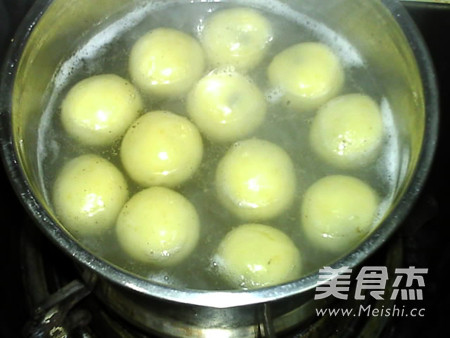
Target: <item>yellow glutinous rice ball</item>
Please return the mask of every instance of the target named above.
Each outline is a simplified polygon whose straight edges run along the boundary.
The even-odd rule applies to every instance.
[[[264,120],[267,107],[264,96],[256,85],[246,77],[234,71],[222,70],[218,70],[202,78],[195,86],[188,96],[187,105],[187,110],[192,120],[207,137],[212,140],[218,142],[229,142],[236,141],[248,135],[258,128]]]
[[[235,66],[237,70],[242,71],[250,70],[260,63],[266,53],[268,47],[273,38],[273,31],[270,23],[261,13],[256,10],[247,8],[234,8],[219,11],[213,14],[207,19],[202,31],[200,40],[206,52],[207,57],[210,63],[214,67],[229,65]]]
[[[293,164],[288,154],[280,147],[270,142],[259,139],[250,139],[234,143],[219,162],[216,172],[216,187],[219,199],[227,209],[240,218],[246,220],[260,220],[269,219],[278,215],[288,208],[292,203],[296,186],[296,179]]]
[[[128,198],[128,191],[127,184],[121,172],[111,163],[102,157],[91,154],[83,155],[71,160],[63,166],[56,179],[53,189],[53,204],[56,215],[66,229],[78,235],[95,235],[100,234],[114,225],[116,218],[125,202]]]
[[[360,94],[348,94],[336,98],[332,100],[319,109],[311,125],[310,138],[310,142],[313,150],[326,162],[337,167],[344,168],[356,168],[366,166],[375,159],[381,148],[383,137],[383,125],[382,116],[379,107],[369,96]]]
[[[162,187],[152,187],[141,191],[134,195],[124,206],[117,220],[116,232],[119,243],[125,252],[131,257],[141,262],[162,266],[169,266],[177,264],[188,257],[196,247],[199,237],[200,228],[199,221],[195,208],[184,196],[170,189]]]
[[[106,74],[89,77],[79,82],[71,88],[63,101],[61,109],[61,118],[62,124],[66,132],[82,144],[94,146],[103,146],[110,145],[122,136],[130,125],[138,116],[142,112],[143,104],[139,92],[135,89],[133,85],[126,80],[114,74]]]
[[[167,111],[153,111],[143,115],[130,126],[122,141],[120,152],[122,163],[126,171],[132,179],[142,186],[146,187],[155,185],[159,185],[172,187],[184,182],[194,174],[201,162],[203,153],[202,139],[197,127],[186,118]]]
[[[238,288],[251,289],[274,285],[290,281],[299,277],[301,272],[301,258],[299,250],[288,236],[281,231],[271,226],[260,224],[244,224],[234,229],[226,235],[220,244],[214,259],[217,264],[220,275],[234,287]]]
[[[204,53],[202,48],[198,42],[192,36],[177,30],[169,28],[159,28],[149,32],[140,38],[134,45],[130,53],[129,62],[129,71],[133,82],[145,93],[162,97],[177,97],[187,92],[198,79],[202,76],[205,66]]]
[[[339,59],[329,47],[321,43],[313,42],[307,42],[294,45],[284,50],[274,57],[268,68],[268,76],[270,83],[282,93],[283,97],[282,101],[297,110],[304,111],[315,109],[338,94],[342,87],[344,82],[344,73],[343,68]]]
[[[367,235],[372,228],[378,210],[379,199],[376,193],[368,184],[354,177],[339,175],[325,176],[313,184],[305,193],[301,207],[301,222],[304,233],[311,243],[318,247],[331,252],[343,252],[353,247]]]

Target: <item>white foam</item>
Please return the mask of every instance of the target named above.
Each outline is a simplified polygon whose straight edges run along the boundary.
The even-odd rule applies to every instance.
[[[37,161],[41,187],[44,192],[44,197],[49,203],[49,197],[47,191],[44,186],[43,164],[48,155],[48,151],[55,152],[59,152],[59,147],[46,148],[44,140],[45,136],[48,132],[54,115],[56,101],[60,94],[67,84],[72,75],[78,71],[82,66],[84,61],[98,58],[104,51],[104,47],[120,37],[122,33],[128,30],[143,20],[151,12],[167,6],[167,3],[159,2],[146,4],[145,6],[136,7],[133,11],[128,13],[118,20],[107,26],[92,37],[83,45],[69,58],[63,63],[54,77],[52,82],[53,86],[39,124],[37,142]]]
[[[383,173],[388,185],[388,193],[384,199],[380,203],[377,215],[373,223],[376,225],[383,219],[392,203],[395,196],[396,189],[395,189],[402,176],[399,176],[400,164],[400,147],[398,131],[396,126],[392,109],[387,99],[383,97],[380,103],[380,107],[385,134],[386,142],[379,165],[379,168]]]
[[[139,7],[128,13],[124,16],[110,25],[109,25],[92,37],[71,57],[63,63],[59,71],[56,75],[54,80],[55,86],[57,89],[65,85],[69,76],[73,74],[73,72],[81,66],[83,60],[89,60],[97,58],[103,51],[103,47],[109,44],[122,35],[122,33],[137,25],[140,22],[151,12],[168,5],[163,3],[150,3],[145,6]]]
[[[399,179],[398,175],[400,168],[400,148],[398,131],[396,125],[391,107],[387,99],[386,98],[382,98],[380,106],[384,128],[386,135],[387,143],[386,141],[384,156],[383,160],[386,162],[383,165],[384,171],[390,179],[390,187],[393,190]]]
[[[285,93],[283,89],[279,87],[268,88],[264,93],[264,95],[267,101],[271,104],[275,104],[281,101],[282,98],[284,97]]]
[[[238,4],[261,9],[286,18],[291,21],[312,31],[317,38],[325,43],[335,51],[346,67],[356,67],[363,66],[364,62],[360,54],[352,44],[348,40],[331,29],[323,23],[316,20],[304,14],[294,10],[288,5],[275,0],[267,0],[263,1],[257,0],[237,0],[231,2]]]

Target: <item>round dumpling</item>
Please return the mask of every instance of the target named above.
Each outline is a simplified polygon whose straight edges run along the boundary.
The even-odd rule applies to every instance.
[[[202,76],[205,66],[204,53],[202,48],[198,42],[191,36],[177,30],[168,28],[159,28],[149,32],[140,38],[133,46],[130,54],[129,63],[129,69],[130,75],[133,81],[140,89],[149,94],[165,97],[175,97],[186,93],[198,79]]]
[[[204,134],[213,141],[222,142],[235,141],[246,136],[258,128],[264,120],[267,108],[264,96],[256,85],[246,77],[236,72],[224,70],[220,70],[207,75],[198,82],[188,96],[187,105],[187,111],[193,121]]]
[[[339,93],[344,83],[344,72],[340,61],[330,48],[321,43],[311,42],[307,42],[294,45],[284,50],[274,57],[268,68],[268,76],[269,80],[274,87],[279,88],[283,94],[283,99],[284,103],[300,111],[305,111],[315,109]]]
[[[355,168],[365,166],[375,159],[381,147],[383,139],[383,125],[381,113],[379,107],[370,97],[360,94],[349,94],[335,98],[320,108],[312,123],[310,134],[310,141],[312,148],[322,159],[331,164],[341,168]]]
[[[339,175],[333,175],[324,177],[313,184],[305,193],[301,207],[301,218],[302,226],[305,236],[316,246],[331,252],[342,252],[351,248],[364,238],[372,228],[377,212],[379,204],[379,200],[377,195],[371,187],[362,181],[354,177]]]
[[[226,65],[232,65],[241,71],[245,71],[255,67],[263,58],[269,45],[273,38],[273,31],[270,23],[264,16],[254,9],[244,8],[234,8],[219,11],[213,14],[207,19],[205,24],[201,33],[201,41],[210,63],[214,67]]]
[[[169,266],[177,264],[186,258],[195,248],[199,238],[200,227],[197,213],[193,205],[182,195],[172,190],[162,187],[152,187],[141,191],[134,195],[123,207],[117,221],[116,232],[119,243],[125,252],[131,257],[141,262],[162,266]]]
[[[250,220],[260,220],[269,219],[278,215],[288,208],[293,201],[296,184],[296,179],[293,164],[289,156],[282,148],[268,141],[257,139],[251,139],[234,143],[219,163],[216,172],[216,186],[219,199],[230,211],[241,219]]]
[[[135,89],[133,85],[126,80],[114,74],[105,74],[89,77],[79,82],[71,88],[62,103],[61,116],[62,124],[67,133],[80,142],[86,145],[97,146],[111,145],[116,140],[120,138],[125,132],[132,122],[136,119],[143,108],[143,104],[139,92]]]
[[[53,189],[53,201],[54,211],[64,227],[70,231],[79,235],[94,235],[99,234],[113,226],[122,207],[128,198],[128,190],[126,181],[121,172],[111,163],[105,159],[93,154],[86,154],[73,159],[64,165],[56,179]]]
[[[301,269],[301,261],[300,252],[292,241],[286,234],[279,230],[270,226],[261,224],[244,224],[234,229],[226,235],[220,244],[214,259],[217,264],[219,273],[234,287],[239,288],[250,289],[274,285],[290,281],[300,277]]]
[[[133,180],[145,187],[159,185],[172,187],[182,183],[190,178],[200,165],[203,153],[202,139],[197,127],[186,118],[167,111],[153,111],[143,115],[132,124],[126,133],[122,141],[120,152],[122,163],[126,171]]]

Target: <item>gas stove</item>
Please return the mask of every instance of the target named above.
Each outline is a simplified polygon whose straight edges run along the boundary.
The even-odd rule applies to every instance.
[[[75,337],[151,337],[152,335],[132,326],[103,307],[78,280],[77,271],[72,262],[43,236],[33,224],[13,191],[1,167],[0,184],[3,200],[1,204],[2,232],[0,237],[1,267],[3,271],[0,281],[0,288],[3,299],[0,306],[0,337],[18,337],[22,336],[45,337],[51,334],[47,330],[53,322],[62,319],[57,316],[49,317],[53,310],[65,317],[60,331],[52,331],[51,337],[64,337],[68,335]],[[435,160],[426,185],[413,211],[391,240],[369,260],[372,265],[411,266],[428,268],[423,298],[419,305],[426,310],[423,317],[404,317],[388,318],[384,317],[350,318],[339,317],[331,318],[316,318],[306,325],[288,330],[287,337],[395,337],[444,336],[450,304],[450,296],[446,288],[447,269],[450,265],[450,247],[447,243],[450,234],[444,210],[450,200],[444,184],[449,168],[445,150],[448,135],[441,133]],[[430,50],[439,80],[441,108],[440,130],[446,130],[450,122],[446,112],[450,107],[449,97],[445,95],[450,88],[450,52],[447,47],[450,28],[450,5],[441,1],[425,2],[405,1],[405,5],[418,26]],[[34,1],[0,0],[0,60],[4,54],[12,35],[28,9]],[[260,336],[273,336],[270,322],[264,322]],[[410,301],[405,306],[414,307],[419,303]]]

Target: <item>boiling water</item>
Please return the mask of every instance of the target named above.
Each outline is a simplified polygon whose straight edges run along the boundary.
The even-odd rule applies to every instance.
[[[266,223],[282,230],[295,241],[302,254],[304,275],[310,273],[338,258],[310,246],[303,238],[299,224],[299,207],[302,194],[308,186],[321,177],[331,174],[349,174],[368,182],[383,199],[379,208],[378,219],[382,217],[392,198],[398,161],[398,145],[396,132],[389,104],[376,84],[358,52],[348,41],[320,23],[300,13],[295,12],[274,1],[237,1],[233,4],[247,5],[259,8],[273,24],[274,38],[269,53],[260,66],[249,74],[266,94],[269,105],[266,121],[253,136],[271,141],[283,147],[289,154],[295,165],[299,182],[297,196],[291,208],[282,215]],[[268,85],[265,71],[273,56],[291,45],[308,41],[321,41],[331,47],[340,58],[346,70],[346,86],[343,93],[359,92],[368,94],[380,104],[386,131],[384,148],[380,157],[372,166],[358,171],[343,171],[324,165],[311,152],[308,141],[308,131],[312,116],[307,114],[297,114],[278,104],[276,93]],[[67,91],[78,81],[90,76],[105,73],[114,73],[128,79],[128,56],[134,42],[147,31],[159,27],[172,27],[196,36],[201,32],[204,19],[214,11],[233,6],[229,3],[205,2],[173,5],[174,2],[163,2],[135,8],[120,16],[105,22],[80,43],[80,47],[56,72],[52,86],[48,91],[47,104],[39,129],[38,158],[43,188],[46,193],[47,202],[51,205],[51,190],[56,174],[66,161],[84,153],[96,152],[123,169],[118,156],[120,142],[108,149],[99,150],[75,144],[64,132],[60,123],[60,105]],[[198,211],[202,229],[199,243],[194,253],[184,262],[178,266],[164,270],[159,270],[136,262],[126,256],[119,247],[113,230],[96,237],[78,238],[84,247],[109,262],[127,271],[157,282],[174,286],[201,289],[229,289],[216,274],[216,265],[212,258],[219,243],[226,233],[242,222],[225,210],[216,198],[214,184],[214,172],[218,161],[229,147],[212,144],[204,140],[205,151],[203,163],[192,179],[176,189],[192,202]],[[158,101],[144,96],[147,111],[163,108],[185,116],[184,101]],[[129,179],[130,195],[142,189]]]

